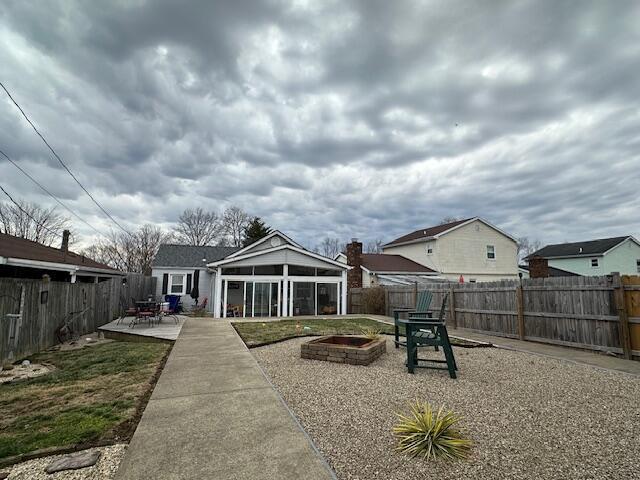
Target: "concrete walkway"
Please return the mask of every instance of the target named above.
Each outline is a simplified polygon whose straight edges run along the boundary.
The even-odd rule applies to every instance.
[[[116,478],[122,480],[151,479],[292,479],[336,479],[333,474],[264,374],[229,322],[202,318],[189,318],[184,324],[129,446]]]

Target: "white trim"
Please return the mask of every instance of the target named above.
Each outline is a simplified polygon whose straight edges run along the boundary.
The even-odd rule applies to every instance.
[[[591,268],[595,269],[600,268],[600,266],[599,257],[593,257],[595,258],[590,258],[589,260]],[[595,259],[596,264],[594,265],[593,263]]]
[[[419,271],[374,271],[373,273],[377,275],[383,274],[383,275],[387,274],[398,275],[406,275],[427,276],[435,276],[439,275],[439,272],[431,271],[433,272]]]
[[[167,294],[172,295],[178,295],[182,296],[186,295],[187,273],[167,273],[168,277],[168,283]],[[182,288],[181,292],[173,292],[173,276],[183,276]]]
[[[335,261],[329,258],[309,251],[302,248],[298,248],[291,245],[286,244],[279,246],[261,250],[236,257],[233,258],[227,257],[221,260],[207,264],[207,267],[216,267],[228,264],[233,262],[250,258],[286,249],[323,261],[331,265],[339,267],[343,269],[351,269],[352,267],[340,262]]]
[[[32,268],[39,268],[47,270],[65,271],[71,274],[75,273],[83,276],[82,272],[93,273],[89,276],[97,275],[102,276],[123,276],[127,274],[114,270],[110,270],[73,264],[69,264],[17,258],[13,257],[1,257],[3,260],[2,264],[21,267]]]
[[[485,247],[485,259],[491,261],[496,261],[497,257],[497,250],[495,245],[487,244]],[[492,248],[493,258],[489,258],[489,247],[491,247]]]
[[[607,254],[611,251],[619,247],[630,240],[634,242],[639,246],[640,246],[640,242],[632,236],[629,236],[615,246],[614,246],[602,253],[602,255],[606,255]]]
[[[278,230],[275,230],[266,236],[239,250],[227,256],[225,259],[232,258],[239,256],[244,252],[254,247],[263,243],[272,238],[276,235],[280,235],[288,242],[292,245],[302,249],[303,247]]]

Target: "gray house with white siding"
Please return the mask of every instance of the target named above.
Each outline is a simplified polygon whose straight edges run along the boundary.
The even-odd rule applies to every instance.
[[[246,317],[283,317],[301,315],[330,315],[347,313],[347,271],[351,268],[345,264],[309,251],[279,231],[275,231],[267,236],[243,248],[231,247],[198,247],[179,245],[162,245],[153,263],[152,275],[158,279],[158,295],[171,294],[181,295],[183,305],[188,308],[195,303],[191,296],[192,289],[198,285],[199,303],[208,298],[207,309],[217,317],[237,316]]]

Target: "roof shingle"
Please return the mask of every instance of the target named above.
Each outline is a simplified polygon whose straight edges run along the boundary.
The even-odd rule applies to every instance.
[[[400,255],[390,254],[362,254],[362,266],[371,271],[376,273],[391,272],[395,272],[428,273],[437,273],[428,267],[427,267]]]
[[[167,244],[162,244],[159,249],[152,264],[153,267],[203,267],[207,265],[202,261],[205,257],[208,262],[214,262],[222,259],[234,252],[240,250],[240,247],[202,246],[199,247],[187,245]]]
[[[116,270],[105,264],[97,262],[79,254],[69,251],[65,254],[61,249],[46,246],[30,240],[2,233],[0,233],[0,256],[45,262],[68,264],[86,268],[111,270],[115,272]]]
[[[408,242],[419,239],[432,237],[464,223],[472,219],[474,217],[465,219],[426,228],[420,229],[400,237],[386,244],[388,246]]]
[[[539,256],[545,258],[556,257],[581,256],[600,255],[626,240],[630,236],[624,236],[620,237],[616,237],[592,240],[588,241],[548,245],[526,257],[528,258]]]

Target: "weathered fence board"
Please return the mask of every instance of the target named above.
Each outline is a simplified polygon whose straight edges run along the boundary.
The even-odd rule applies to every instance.
[[[84,314],[75,319],[73,329],[81,335],[95,331],[99,327],[113,320],[119,313],[121,296],[128,301],[132,298],[142,299],[155,292],[155,278],[130,273],[124,286],[121,278],[114,278],[98,283],[82,283],[48,282],[37,280],[6,278],[0,278],[0,362],[13,361],[57,344],[55,332],[63,323],[67,314],[88,310]]]
[[[496,281],[492,282],[457,284],[458,283],[411,286],[385,286],[386,312],[391,317],[395,308],[415,306],[416,291],[429,289],[434,294],[432,310],[437,311],[446,292],[453,297],[455,305],[447,310],[449,321],[456,327],[494,335],[567,346],[620,353],[626,356],[640,358],[640,276],[621,276],[614,274],[600,277],[569,277]],[[351,289],[350,294],[350,313],[366,313],[366,305],[362,304],[362,289]],[[623,296],[624,301],[616,302],[616,294]],[[624,346],[625,337],[628,345]]]

